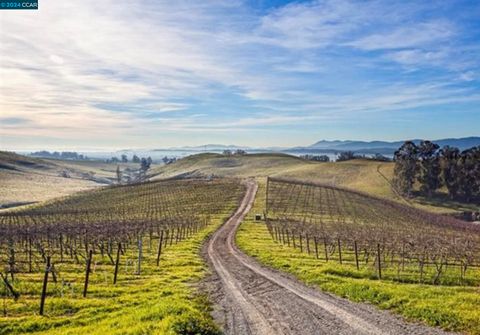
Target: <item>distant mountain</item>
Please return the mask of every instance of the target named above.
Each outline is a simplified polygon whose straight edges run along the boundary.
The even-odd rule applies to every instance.
[[[392,142],[382,141],[354,141],[350,140],[342,141],[337,140],[331,141],[322,140],[306,147],[298,147],[293,149],[302,151],[311,150],[320,151],[318,150],[337,151],[353,151],[361,153],[392,153],[402,145],[405,141],[396,141]],[[452,138],[435,140],[431,141],[442,147],[447,145],[459,148],[461,151],[476,146],[480,146],[480,137],[467,137],[458,139]],[[419,139],[411,140],[417,144],[422,141]]]
[[[129,153],[135,153],[154,158],[155,153],[165,156],[166,152],[170,152],[174,155],[182,152],[186,155],[202,152],[213,152],[220,153],[224,150],[234,150],[241,149],[251,153],[276,152],[282,152],[296,154],[303,154],[318,153],[333,154],[345,151],[353,151],[356,153],[369,155],[377,153],[387,155],[392,155],[405,141],[395,141],[391,142],[385,141],[366,141],[344,140],[335,140],[331,141],[325,140],[321,140],[309,146],[288,148],[282,147],[252,147],[235,145],[213,144],[209,144],[194,146],[188,146],[164,148],[159,148],[151,150],[147,149],[141,149],[133,150]],[[463,138],[451,138],[435,140],[433,142],[437,143],[440,147],[447,145],[457,147],[461,150],[463,150],[480,145],[480,137],[467,137]],[[416,144],[420,143],[421,139],[413,139]],[[124,150],[117,153],[124,153],[130,150]]]
[[[151,151],[194,151],[192,152],[214,151],[214,152],[226,150],[235,150],[239,149],[248,150],[254,150],[256,149],[245,146],[230,145],[216,144],[204,144],[206,145],[190,146],[175,147],[154,149]]]

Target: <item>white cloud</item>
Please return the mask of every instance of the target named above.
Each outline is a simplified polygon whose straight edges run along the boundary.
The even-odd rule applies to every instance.
[[[51,133],[60,138],[89,133],[93,136],[111,137],[113,141],[126,134],[159,134],[163,131],[231,131],[273,126],[316,122],[402,108],[410,108],[477,99],[470,90],[459,91],[452,88],[460,82],[468,83],[474,80],[478,61],[473,55],[478,51],[478,44],[457,46],[456,41],[462,32],[459,23],[444,17],[415,20],[411,18],[429,6],[409,3],[387,4],[382,1],[326,1],[294,2],[260,16],[242,1],[173,1],[140,2],[104,0],[61,1],[43,0],[41,10],[23,13],[2,11],[0,16],[0,113],[2,118],[21,117],[31,121],[0,129],[0,135],[46,136]],[[393,71],[402,72],[398,64],[405,68],[419,70],[436,66],[441,73],[418,79],[392,75]],[[370,78],[381,71],[389,71],[387,78]],[[442,87],[428,85],[439,80],[446,85]]]
[[[386,31],[382,33],[375,33],[358,39],[352,42],[346,44],[360,49],[367,50],[398,49],[420,47],[427,47],[434,43],[439,43],[447,40],[456,34],[453,26],[450,22],[442,20],[435,20],[437,21],[432,21],[416,23],[408,23],[408,24],[394,29],[390,31]]]

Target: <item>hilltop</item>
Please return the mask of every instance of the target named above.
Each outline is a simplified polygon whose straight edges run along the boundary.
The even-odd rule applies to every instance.
[[[365,159],[356,159],[347,161],[323,163],[305,160],[295,156],[279,153],[270,153],[252,154],[237,156],[226,156],[219,154],[205,153],[189,156],[179,160],[174,164],[153,168],[150,172],[150,178],[154,180],[174,178],[209,177],[213,176],[222,177],[257,177],[261,178],[272,177],[281,177],[345,187],[400,202],[409,204],[435,212],[450,212],[458,210],[472,210],[475,206],[458,203],[445,199],[437,201],[420,198],[412,200],[407,200],[397,195],[391,186],[394,163],[377,161]]]

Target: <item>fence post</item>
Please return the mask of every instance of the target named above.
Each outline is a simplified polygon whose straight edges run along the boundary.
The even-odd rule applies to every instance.
[[[117,253],[116,257],[115,266],[114,277],[113,284],[116,284],[117,280],[117,277],[119,265],[120,260],[121,246],[121,242],[119,242],[118,245]]]
[[[32,271],[32,240],[30,237],[28,240],[28,255],[29,271],[27,272],[31,273]]]
[[[315,253],[317,259],[319,258],[318,251],[318,246],[317,239],[318,238],[314,237]]]
[[[377,260],[378,272],[378,276],[380,280],[382,278],[381,267],[381,258],[380,249],[380,245],[378,242],[377,247]]]
[[[48,279],[48,274],[50,270],[50,256],[47,256],[47,259],[45,271],[43,285],[42,289],[40,305],[40,309],[39,313],[42,317],[44,314],[44,307],[46,295]]]
[[[162,249],[163,239],[163,233],[164,235],[163,229],[160,234],[158,247],[157,254],[156,265],[159,266],[160,258]]]
[[[89,280],[90,270],[92,258],[92,254],[93,254],[92,250],[89,250],[87,262],[86,267],[85,283],[84,284],[83,297],[86,297],[87,293]]]

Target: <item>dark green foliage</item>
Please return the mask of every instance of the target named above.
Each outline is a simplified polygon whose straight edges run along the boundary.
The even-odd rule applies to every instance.
[[[446,146],[440,150],[441,160],[441,174],[442,180],[448,191],[450,198],[453,199],[457,196],[459,188],[458,180],[461,172],[460,169],[459,158],[460,160],[460,152],[458,148]]]
[[[399,192],[407,196],[411,196],[415,179],[417,168],[418,147],[411,141],[407,141],[396,151],[394,155],[395,159],[394,176],[394,180],[393,181],[395,186]]]
[[[443,185],[445,185],[451,199],[461,199],[467,202],[474,202],[480,200],[480,147],[476,147],[460,152],[458,148],[446,146],[440,150],[438,145],[428,141],[422,141],[417,147],[413,142],[407,141],[395,152],[395,163],[393,183],[398,191],[407,196],[411,196],[416,179],[419,182],[420,190],[425,196],[432,197],[436,191]]]
[[[458,180],[460,190],[462,194],[466,201],[470,201],[476,197],[480,197],[480,147],[476,147],[466,150],[461,153],[459,162],[460,168],[460,174]]]
[[[419,165],[418,174],[418,180],[420,183],[420,191],[428,196],[432,196],[433,192],[434,192],[439,188],[440,184],[440,163],[438,151],[439,147],[438,145],[429,141],[422,141],[418,147],[418,167]]]

